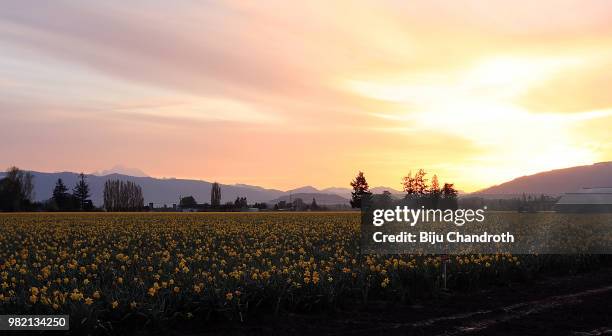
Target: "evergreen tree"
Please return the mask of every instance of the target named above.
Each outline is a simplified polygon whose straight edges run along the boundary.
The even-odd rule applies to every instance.
[[[439,185],[438,179],[437,175],[434,174],[432,179],[432,183],[429,192],[430,192],[431,206],[433,209],[437,209],[439,205],[440,198],[442,194],[442,191]]]
[[[412,178],[411,172],[403,178],[403,188],[404,192],[406,192],[408,197],[412,197],[415,196],[419,197],[427,194],[428,189],[427,182],[428,181],[425,177],[426,173],[423,169],[419,169],[416,174]]]
[[[443,208],[448,209],[457,209],[458,207],[458,203],[457,199],[458,191],[455,189],[454,184],[450,183],[444,183],[444,185],[442,189],[442,197]]]
[[[427,183],[428,179],[425,178],[426,173],[423,169],[419,169],[415,175],[413,179],[413,183],[414,191],[418,194],[416,195],[422,196],[426,194],[428,189]]]
[[[73,190],[73,195],[77,202],[80,210],[85,210],[86,206],[86,202],[87,202],[90,196],[89,191],[90,193],[89,186],[86,181],[86,177],[82,172],[79,176],[79,180]]]
[[[319,210],[319,207],[317,203],[316,204],[316,199],[313,197],[310,207],[310,208],[312,211],[316,211]]]
[[[450,198],[457,197],[458,193],[458,191],[454,188],[454,184],[452,183],[445,183],[442,189],[443,196],[446,198]]]
[[[59,210],[65,210],[69,208],[70,195],[68,192],[68,187],[64,184],[62,179],[60,177],[57,181],[55,186],[53,190],[52,198],[56,205]]]
[[[403,179],[402,183],[403,187],[403,191],[406,193],[406,197],[411,197],[414,193],[415,195],[415,190],[413,184],[414,184],[412,176],[412,172],[409,172]]]
[[[369,186],[363,172],[359,171],[358,175],[356,177],[350,184],[353,188],[353,192],[350,194],[352,195],[350,203],[353,208],[361,208],[363,199],[368,198],[371,194],[370,189],[369,191]]]

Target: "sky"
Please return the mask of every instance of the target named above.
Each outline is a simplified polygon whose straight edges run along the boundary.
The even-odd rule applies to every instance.
[[[612,160],[612,3],[608,1],[300,1],[142,1],[20,1],[3,1],[0,20],[0,165],[39,171],[100,171],[119,164],[140,169],[151,176],[201,179],[226,183],[246,183],[284,190],[304,185],[346,187],[360,169],[371,183],[400,189],[401,177],[420,167],[465,191],[473,191],[520,176],[553,169]]]

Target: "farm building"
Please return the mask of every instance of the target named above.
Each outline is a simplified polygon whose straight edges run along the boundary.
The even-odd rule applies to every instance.
[[[555,205],[556,212],[573,213],[612,213],[612,187],[605,188],[584,188],[576,192],[564,194]]]

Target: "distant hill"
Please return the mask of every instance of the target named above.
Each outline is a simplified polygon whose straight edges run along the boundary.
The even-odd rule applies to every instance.
[[[193,196],[200,203],[210,202],[211,182],[199,180],[168,178],[156,178],[145,176],[135,176],[118,173],[112,173],[104,175],[98,175],[103,172],[98,172],[94,174],[86,174],[90,189],[91,199],[96,206],[101,206],[103,202],[102,198],[104,183],[110,179],[116,179],[135,182],[142,187],[146,205],[151,202],[158,206],[178,204],[180,196]],[[249,203],[262,202],[273,204],[281,200],[289,201],[290,196],[293,200],[298,197],[309,203],[311,202],[313,197],[322,205],[341,204],[349,204],[351,188],[330,188],[319,190],[311,186],[307,186],[285,191],[244,184],[237,184],[231,185],[221,184],[222,202],[234,201],[238,196],[247,198]],[[77,181],[79,174],[72,172],[65,172],[49,173],[32,171],[34,178],[35,201],[44,201],[51,198],[53,188],[58,178],[62,179],[71,191]],[[107,171],[129,171],[141,175],[145,174],[138,169],[116,166]],[[5,174],[1,171],[0,178]],[[332,189],[336,192],[327,192]]]
[[[532,175],[520,177],[504,183],[484,189],[469,195],[472,196],[511,195],[532,194],[543,194],[556,196],[568,192],[573,192],[582,188],[597,187],[612,187],[612,162],[602,162],[596,164],[553,170]]]
[[[267,203],[271,204],[275,204],[281,201],[289,202],[296,199],[300,198],[305,204],[311,204],[313,197],[318,205],[349,205],[349,201],[348,199],[335,194],[315,193],[293,193],[290,195],[285,195],[269,201]]]
[[[289,190],[288,190],[285,192],[294,194],[299,193],[318,193],[319,191],[319,190],[311,186],[306,186],[298,188]]]
[[[348,188],[338,187],[329,187],[331,188],[326,188],[319,191],[319,192],[329,194],[334,194],[350,200],[351,196],[352,189]]]
[[[583,166],[556,170],[523,177],[467,195],[483,196],[492,195],[519,195],[523,193],[557,195],[577,190],[584,187],[612,187],[612,162],[605,162],[587,166]],[[136,176],[118,173],[112,173],[104,175],[88,174],[87,176],[91,191],[91,198],[96,206],[102,205],[102,196],[104,183],[110,179],[116,179],[132,181],[142,186],[145,203],[153,202],[156,206],[171,205],[179,202],[179,196],[194,196],[197,202],[202,203],[209,202],[212,183],[207,181],[199,180],[168,178],[156,178],[145,176]],[[272,204],[282,200],[287,201],[291,198],[301,198],[306,202],[311,202],[313,197],[321,204],[348,204],[351,197],[351,188],[333,187],[320,190],[311,186],[306,186],[285,191],[244,184],[235,184],[231,185],[221,184],[222,202],[234,201],[238,196],[247,198],[249,203],[264,202]],[[35,175],[35,201],[43,201],[49,199],[57,179],[61,177],[70,189],[77,183],[78,174],[71,172],[48,173],[42,172],[31,172]],[[379,194],[386,190],[390,192],[398,198],[404,196],[401,191],[388,187],[372,187],[371,192]],[[115,166],[109,170],[96,173],[101,174],[108,171],[125,171],[140,175],[146,174],[138,169]],[[5,174],[0,171],[0,178]]]
[[[385,191],[387,191],[394,195],[398,196],[399,195],[403,197],[405,192],[397,190],[393,188],[381,186],[382,187],[374,187],[370,189],[371,192],[375,194],[381,194]]]
[[[326,188],[318,191],[324,193],[336,194],[347,199],[351,198],[352,189],[348,188],[336,187],[332,187],[330,188]],[[403,192],[389,187],[385,187],[381,186],[382,187],[374,187],[369,190],[375,194],[381,194],[385,191],[388,191],[394,195],[401,197],[405,194]]]

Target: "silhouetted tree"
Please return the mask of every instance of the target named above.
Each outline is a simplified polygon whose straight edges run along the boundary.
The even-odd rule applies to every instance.
[[[180,199],[179,206],[182,208],[192,208],[197,207],[197,203],[194,197],[192,196],[186,196],[188,197],[183,197]]]
[[[80,210],[86,210],[86,204],[88,204],[88,200],[90,196],[89,191],[90,193],[89,186],[86,181],[86,177],[84,173],[79,174],[79,179],[73,190],[73,195],[77,202]]]
[[[20,171],[17,167],[10,167],[6,172],[5,177],[0,180],[0,209],[6,211],[17,211],[29,207],[32,202],[34,195],[33,175],[29,172]]]
[[[445,183],[442,189],[443,197],[448,198],[450,198],[457,197],[458,193],[458,191],[454,188],[454,184],[450,183]]]
[[[419,169],[413,178],[410,173],[403,178],[403,188],[404,192],[406,192],[409,197],[417,196],[418,197],[424,195],[428,192],[427,180],[425,177],[427,173],[423,169]]]
[[[389,191],[385,190],[382,194],[378,195],[377,196],[375,200],[376,206],[380,208],[390,208],[393,204],[393,199],[392,195]]]
[[[33,201],[34,195],[33,175],[29,172],[20,170],[16,167],[12,167],[7,170],[5,177],[16,182],[19,186],[19,197],[21,200],[30,202]]]
[[[410,173],[403,178],[403,189],[406,194],[405,199],[400,203],[416,207],[424,206],[426,208],[431,208],[436,209],[440,208],[447,209],[447,208],[454,209],[458,208],[458,194],[452,183],[445,183],[441,189],[437,175],[433,175],[431,187],[427,185],[426,173],[423,169],[419,169],[413,177]]]
[[[240,209],[248,208],[247,198],[245,197],[237,197],[234,203],[235,208]]]
[[[450,183],[445,183],[442,189],[442,208],[449,209],[457,209],[458,207],[458,200],[457,202],[458,191],[454,188],[454,184]]]
[[[407,197],[410,197],[416,193],[414,188],[413,185],[413,181],[412,172],[409,172],[407,175],[402,178],[402,182],[403,190],[406,194]]]
[[[429,189],[427,184],[427,180],[425,177],[427,173],[423,169],[419,169],[415,175],[411,177],[411,172],[403,178],[403,189],[406,194],[402,203],[413,207],[418,207],[422,206],[427,207],[431,207],[431,202],[429,198]]]
[[[212,186],[211,193],[211,204],[212,208],[217,208],[220,206],[221,200],[221,190],[220,185],[216,182],[214,182]]]
[[[358,175],[355,178],[350,184],[354,190],[351,194],[351,198],[350,203],[352,208],[361,208],[364,198],[368,198],[371,194],[369,187],[363,172],[359,171]]]
[[[67,210],[71,208],[71,196],[68,192],[68,187],[64,184],[62,179],[60,177],[56,182],[52,195],[52,199],[57,207],[58,210]]]
[[[316,204],[316,199],[313,197],[312,201],[310,205],[310,210],[315,211],[319,210],[319,207],[317,203]]]
[[[440,199],[442,194],[442,191],[439,185],[438,179],[437,175],[434,174],[432,179],[432,183],[430,188],[429,191],[429,197],[431,202],[431,208],[436,209],[438,208]]]
[[[141,211],[144,207],[144,200],[141,187],[132,181],[108,180],[105,183],[103,194],[104,206],[107,211]]]
[[[20,189],[19,184],[15,181],[6,177],[0,180],[0,209],[3,211],[18,211],[21,206]]]
[[[425,178],[426,174],[427,174],[423,169],[419,169],[415,175],[414,178],[413,185],[415,190],[418,195],[425,195],[428,191],[428,187],[427,183],[428,179]]]
[[[253,206],[255,208],[259,208],[257,209],[264,210],[268,208],[268,207],[267,203],[263,202],[259,203],[254,203]]]

